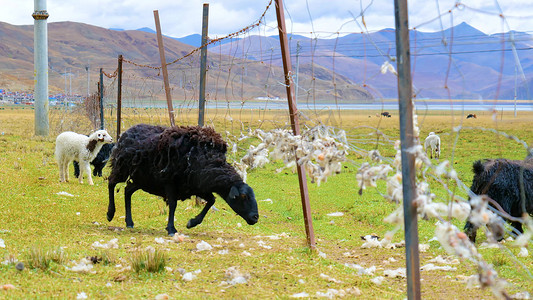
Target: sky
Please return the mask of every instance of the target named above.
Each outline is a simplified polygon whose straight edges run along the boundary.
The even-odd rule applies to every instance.
[[[106,28],[117,28],[129,30],[147,27],[155,30],[153,10],[158,10],[163,34],[174,37],[182,37],[192,34],[201,34],[203,3],[209,3],[209,34],[211,38],[220,37],[239,30],[256,22],[265,10],[269,0],[215,0],[208,2],[193,0],[46,0],[46,7],[50,16],[48,22],[70,21],[84,23]],[[465,22],[487,34],[502,32],[513,30],[533,33],[533,0],[466,0],[460,4],[453,0],[412,0],[408,2],[409,18],[409,27],[428,32],[438,31]],[[288,32],[321,38],[335,37],[336,33],[345,34],[354,32],[373,31],[394,27],[394,9],[393,0],[284,0],[284,6]],[[34,1],[26,0],[0,0],[0,21],[15,25],[33,25]],[[275,9],[273,3],[265,16],[265,26],[261,26],[257,34],[277,34]]]

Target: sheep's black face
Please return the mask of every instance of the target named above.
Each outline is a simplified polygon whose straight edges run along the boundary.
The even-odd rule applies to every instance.
[[[232,186],[229,194],[226,200],[230,207],[250,225],[257,223],[259,218],[257,204],[254,193],[251,187],[243,183],[244,184],[236,185]]]
[[[499,241],[503,240],[503,239],[505,235],[505,222],[501,217],[497,217],[489,222],[487,225],[487,227],[489,230],[494,240]]]

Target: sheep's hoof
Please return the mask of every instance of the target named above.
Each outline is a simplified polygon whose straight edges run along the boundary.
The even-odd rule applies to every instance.
[[[134,228],[134,226],[132,225],[128,225],[125,227],[130,228]]]
[[[107,215],[107,219],[108,221],[112,221],[114,217],[115,212],[108,212]]]
[[[190,219],[192,220],[189,220],[186,226],[189,229],[194,227],[198,225],[198,224],[194,219]]]

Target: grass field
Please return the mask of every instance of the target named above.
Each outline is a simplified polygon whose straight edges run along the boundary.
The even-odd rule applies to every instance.
[[[48,298],[130,299],[198,299],[257,299],[286,298],[304,292],[311,298],[322,296],[371,299],[406,299],[406,279],[386,277],[380,286],[371,280],[387,271],[405,267],[405,249],[362,248],[362,236],[374,233],[381,237],[394,227],[382,220],[397,207],[380,196],[386,190],[383,182],[359,195],[355,175],[364,158],[352,152],[342,172],[319,186],[308,181],[314,230],[319,251],[313,252],[307,246],[297,176],[289,171],[275,172],[281,165],[276,163],[248,172],[248,184],[254,188],[260,212],[259,224],[248,226],[220,197],[202,224],[187,230],[184,224],[201,210],[192,200],[177,204],[176,225],[182,240],[166,237],[167,208],[161,199],[140,191],[133,195],[132,211],[135,229],[124,228],[123,188],[117,194],[117,214],[112,222],[106,221],[108,168],[104,169],[104,178],[93,178],[95,185],[80,184],[74,179],[67,183],[59,183],[57,166],[54,156],[54,143],[58,119],[52,119],[50,137],[34,137],[34,117],[32,109],[0,109],[0,238],[5,244],[0,253],[0,297],[9,299]],[[490,131],[475,128],[493,129],[515,136],[529,144],[533,145],[533,112],[520,112],[516,119],[511,112],[495,115],[481,114],[474,120],[443,112],[428,112],[418,117],[423,138],[432,130],[440,134],[443,144],[441,160],[450,159],[464,184],[471,185],[471,163],[477,159],[500,157],[523,159],[526,151],[521,144]],[[398,118],[375,118],[375,112],[337,112],[323,115],[326,121],[347,131],[349,138],[362,149],[371,150],[377,147],[384,156],[394,158],[393,141],[399,138]],[[467,286],[463,279],[478,271],[470,262],[450,265],[456,270],[421,271],[421,289],[423,299],[491,299],[491,290]],[[511,294],[526,291],[533,294],[533,278],[529,270],[533,264],[533,256],[517,257],[518,249],[505,245],[504,249],[480,248],[481,254],[509,284],[506,289]],[[235,113],[232,118],[241,117],[244,123],[231,123],[223,113],[212,122],[220,132],[229,131],[238,136],[242,128],[254,128],[262,124],[265,129],[281,125],[287,114],[278,112],[248,113]],[[449,257],[434,239],[435,220],[419,220],[419,241],[430,248],[419,255],[421,267],[437,256]],[[445,188],[435,181],[430,183],[433,191],[442,202],[449,199]],[[86,256],[100,261],[80,273],[74,270]],[[377,267],[372,276],[362,274],[345,264],[357,264],[366,268]],[[230,284],[230,273],[235,269],[244,274],[245,283]],[[377,143],[375,133],[377,128],[392,140]],[[118,248],[106,249],[98,246],[117,238]],[[198,251],[197,246],[202,240],[213,246],[212,250]],[[392,242],[401,242],[404,238],[400,230]],[[461,124],[467,127],[456,134],[452,129]],[[22,271],[17,270],[15,260],[25,263]],[[154,273],[146,270],[149,262],[155,264]],[[194,279],[190,281],[183,280],[183,273],[188,273]],[[194,115],[179,121],[194,123]],[[334,212],[344,212],[342,217],[327,216]],[[486,239],[480,231],[477,246]],[[154,248],[158,257],[146,258]],[[464,191],[455,189],[459,195],[466,198]],[[465,224],[453,221],[460,229]],[[165,120],[164,115],[151,120]]]

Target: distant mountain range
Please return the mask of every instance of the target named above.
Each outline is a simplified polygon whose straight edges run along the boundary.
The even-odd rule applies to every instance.
[[[518,99],[531,99],[533,95],[533,36],[521,32],[487,35],[464,23],[440,32],[429,32],[411,31],[410,37],[412,74],[417,98],[458,99],[514,99],[516,93]],[[391,73],[381,74],[381,67],[387,60],[395,67],[395,33],[393,29],[386,29],[368,34],[355,33],[332,39],[322,39],[293,35],[289,37],[293,72],[298,74],[300,95],[321,101],[366,102],[376,99],[397,97],[397,78]],[[159,65],[159,55],[154,31],[148,28],[134,30],[106,29],[86,24],[70,22],[49,23],[50,86],[52,90],[65,90],[67,76],[77,83],[72,89],[84,91],[87,83],[84,79],[87,64],[90,64],[92,72],[101,67],[108,71],[116,69],[116,57],[122,53],[126,59],[142,64]],[[209,46],[208,63],[210,69],[208,81],[212,95],[221,93],[227,98],[253,98],[258,96],[285,97],[285,92],[279,77],[282,72],[281,56],[278,36],[247,35],[242,38],[226,40]],[[33,26],[16,26],[0,22],[0,88],[32,90],[33,86]],[[201,37],[198,33],[180,38],[165,37],[166,59],[171,61],[184,55],[200,45]],[[177,92],[187,89],[182,77],[178,82],[176,74],[172,89]],[[196,81],[188,79],[189,89],[195,89]],[[150,76],[145,71],[131,70],[141,76]],[[198,67],[196,62],[188,62],[188,68]],[[91,81],[96,82],[96,74],[90,73]],[[225,64],[232,64],[233,68],[221,68]],[[230,93],[227,85],[222,86],[221,82],[230,83]]]
[[[513,31],[502,34],[487,35],[466,23],[462,23],[454,27],[438,32],[429,33],[413,30],[410,34],[410,39],[412,70],[416,96],[420,98],[461,99],[515,99],[533,99],[533,36],[526,33]],[[302,70],[311,71],[312,65],[319,65],[347,78],[355,83],[365,86],[377,98],[393,98],[397,96],[397,79],[389,74],[379,74],[384,61],[393,60],[396,54],[395,35],[394,29],[384,29],[373,33],[367,34],[355,33],[333,39],[315,39],[297,35],[289,35],[290,45],[294,69],[297,57]],[[248,36],[242,39],[226,40],[209,48],[213,53],[221,53],[236,57],[259,61],[272,58],[274,65],[282,66],[278,35],[266,37],[262,36]],[[175,39],[198,48],[201,43],[201,35],[194,34]]]
[[[503,34],[487,35],[465,23],[456,26],[440,32],[429,32],[411,31],[410,37],[412,76],[417,98],[458,99],[514,99],[515,91],[518,99],[533,99],[533,36],[520,32],[510,32]],[[355,33],[332,39],[314,39],[301,36],[291,36],[290,46],[294,68],[297,55],[301,69],[309,70],[311,64],[319,65],[347,78],[355,83],[366,87],[375,97],[393,98],[397,97],[397,79],[388,72],[385,76],[379,71],[384,62],[389,61],[395,66],[396,47],[394,29],[386,29],[368,34]],[[253,60],[259,60],[272,57],[275,65],[281,65],[278,37],[250,36],[241,40],[211,48],[210,51]]]
[[[86,94],[88,80],[90,92],[95,92],[100,67],[109,75],[116,71],[118,55],[122,54],[128,62],[124,66],[123,96],[127,98],[165,100],[162,76],[158,70],[146,66],[158,67],[161,63],[155,34],[150,29],[134,30],[112,30],[75,22],[48,23],[49,59],[49,89],[51,93]],[[275,98],[285,98],[285,87],[279,83],[283,82],[283,72],[280,66],[262,64],[252,60],[244,61],[225,55],[211,53],[208,57],[209,68],[207,86],[208,99],[237,100],[248,100],[260,97]],[[33,26],[16,26],[0,22],[0,88],[12,91],[31,91],[33,87]],[[320,66],[316,66],[316,70],[324,74],[322,78],[313,78],[308,74],[301,74],[301,82],[314,82],[316,86],[315,96],[323,102],[341,101],[352,102],[372,102],[372,95],[362,87],[346,78]],[[189,102],[198,98],[199,63],[198,52],[194,55],[168,66],[171,88],[175,100]],[[174,39],[165,37],[164,41],[167,63],[181,58],[196,48]],[[343,89],[340,93],[333,92],[330,78],[337,77],[337,85]],[[90,71],[87,75],[87,65]]]

